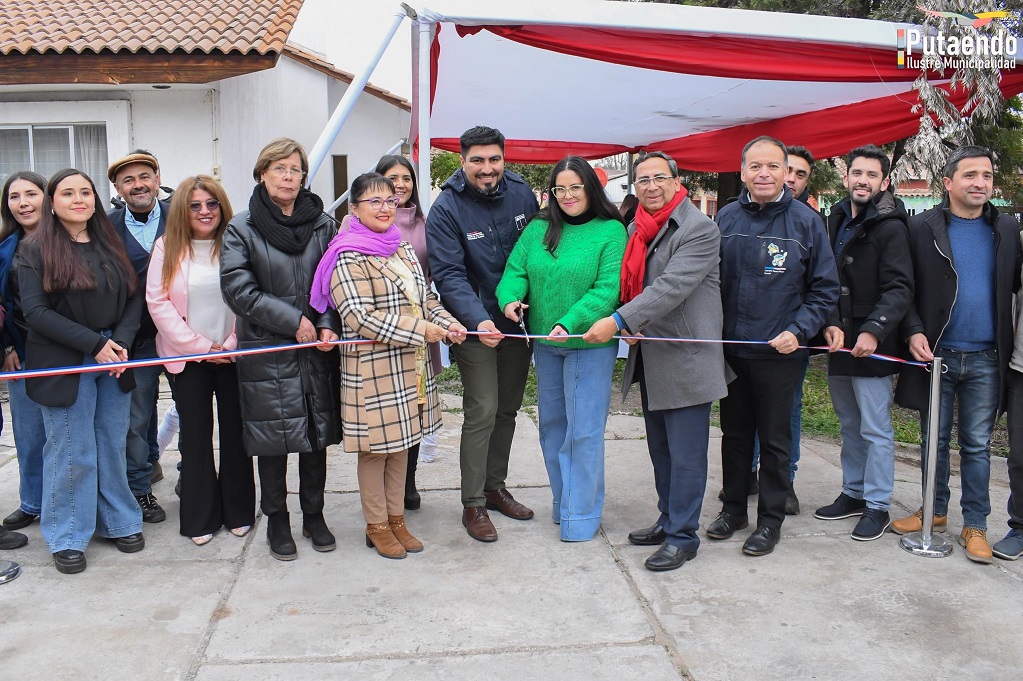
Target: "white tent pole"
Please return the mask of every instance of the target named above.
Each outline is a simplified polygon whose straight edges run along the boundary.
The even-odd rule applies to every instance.
[[[330,148],[353,109],[357,100],[368,83],[370,77],[403,20],[409,16],[410,8],[403,5],[395,14],[391,25],[384,39],[362,73],[357,76],[349,86],[335,109],[322,133],[309,154],[309,170],[306,187],[310,187],[313,179],[329,152]]]
[[[328,207],[324,210],[327,214],[331,213],[339,207],[348,197],[350,193],[350,189],[347,190]],[[384,153],[381,157],[393,154],[400,149],[407,140],[403,138]],[[375,163],[364,172],[371,172],[375,169],[377,164]]]
[[[418,45],[418,100],[415,104],[415,112],[418,122],[418,150],[417,181],[420,188],[419,196],[422,210],[424,215],[428,214],[431,204],[431,169],[430,94],[431,70],[432,66],[430,53],[432,24],[424,22],[420,19],[418,25],[419,36]]]

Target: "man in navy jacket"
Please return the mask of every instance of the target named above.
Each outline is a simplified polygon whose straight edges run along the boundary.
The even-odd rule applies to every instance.
[[[496,129],[477,125],[460,137],[462,167],[443,184],[444,190],[431,209],[426,224],[429,266],[444,305],[467,329],[492,335],[471,336],[450,350],[459,367],[463,390],[464,421],[461,435],[460,456],[463,523],[470,537],[483,542],[497,541],[497,533],[486,509],[497,510],[509,517],[522,520],[533,518],[533,511],[515,500],[504,487],[517,411],[521,405],[531,354],[524,338],[502,338],[501,333],[519,333],[517,325],[505,317],[497,303],[496,287],[502,276],[508,256],[538,205],[530,187],[516,174],[504,171],[504,136]]]
[[[724,500],[722,512],[707,528],[707,537],[724,540],[748,525],[747,507],[755,436],[759,437],[761,455],[759,501],[757,527],[742,546],[745,554],[759,556],[772,552],[779,539],[790,485],[791,412],[795,391],[801,388],[803,345],[821,329],[838,299],[839,285],[835,262],[822,219],[815,211],[793,198],[792,192],[784,183],[788,160],[785,144],[771,137],[757,137],[743,148],[741,175],[746,186],[738,200],[720,210],[716,219],[721,232],[721,285],[724,317],[723,338],[744,341],[767,341],[767,344],[727,345],[725,351],[726,360],[736,376],[720,406]]]
[[[111,164],[108,170],[108,177],[124,204],[108,213],[115,230],[121,236],[141,286],[145,290],[150,254],[156,239],[164,233],[169,207],[169,202],[157,200],[160,187],[159,163],[153,155],[143,150],[137,150]],[[166,512],[161,508],[152,492],[152,483],[162,477],[162,473],[153,476],[160,463],[151,459],[150,434],[158,392],[161,366],[134,369],[136,387],[132,394],[129,429],[127,436],[127,469],[129,485],[142,510],[144,522],[160,522],[166,519]],[[156,329],[146,307],[131,355],[132,359],[149,359],[157,357],[155,345]]]
[[[953,151],[944,169],[943,183],[948,195],[941,205],[910,218],[910,244],[915,280],[915,298],[905,318],[902,333],[915,360],[927,362],[940,355],[946,370],[942,375],[938,434],[933,528],[940,532],[946,528],[949,501],[949,452],[954,404],[958,402],[957,421],[960,449],[961,505],[964,526],[959,538],[970,561],[992,563],[992,552],[986,534],[989,512],[990,440],[996,417],[1005,411],[1010,357],[1013,350],[1013,294],[1020,290],[1022,253],[1018,222],[1008,214],[1000,214],[990,201],[993,191],[993,153],[984,147],[966,146]],[[924,453],[926,446],[929,374],[911,365],[902,370],[896,392],[896,403],[920,411]],[[913,514],[892,523],[892,530],[900,534],[921,530],[922,510]]]

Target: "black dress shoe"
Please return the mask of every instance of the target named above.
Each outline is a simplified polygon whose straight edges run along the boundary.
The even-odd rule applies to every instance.
[[[759,556],[766,555],[772,552],[780,539],[780,530],[764,526],[758,526],[754,532],[749,536],[743,545],[742,550],[745,554],[753,556]]]
[[[23,547],[28,543],[28,539],[24,534],[16,532],[10,531],[5,528],[0,527],[0,549],[8,550]]]
[[[663,527],[659,524],[654,524],[653,526],[631,532],[628,536],[628,540],[633,544],[638,545],[656,545],[663,544],[666,538],[666,534]]]
[[[69,549],[56,552],[52,554],[55,566],[58,571],[64,574],[71,574],[81,572],[86,569],[86,559],[83,552]]]
[[[118,550],[125,553],[132,553],[140,551],[145,548],[145,541],[143,533],[140,532],[121,537],[112,538]]]
[[[644,564],[647,569],[654,571],[667,571],[676,569],[680,567],[686,562],[696,557],[696,552],[685,551],[675,546],[668,544],[664,544],[653,554],[646,560]]]
[[[40,517],[39,515],[27,513],[19,508],[5,518],[2,522],[3,527],[9,530],[16,530],[24,528],[28,526]]]
[[[726,512],[722,511],[712,523],[707,527],[706,532],[707,536],[712,539],[722,540],[730,538],[737,530],[748,527],[748,518],[744,517],[739,517]]]

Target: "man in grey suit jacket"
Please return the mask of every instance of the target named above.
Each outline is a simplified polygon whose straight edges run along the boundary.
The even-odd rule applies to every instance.
[[[597,321],[583,338],[590,342],[604,342],[616,333],[720,341],[723,317],[720,293],[719,264],[720,233],[715,223],[688,200],[673,159],[659,151],[640,155],[636,167],[636,190],[640,205],[635,221],[629,228],[630,239],[623,270],[623,304],[613,316]],[[644,562],[648,569],[659,571],[676,569],[695,556],[700,543],[697,532],[706,484],[711,403],[727,394],[725,364],[720,343],[631,342],[623,386],[623,399],[634,381],[640,384],[648,447],[653,466],[660,515],[654,526],[630,533],[629,540],[638,545],[663,545]],[[630,272],[637,278],[629,285]]]

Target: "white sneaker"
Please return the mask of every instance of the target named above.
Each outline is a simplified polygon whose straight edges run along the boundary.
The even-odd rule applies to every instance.
[[[420,444],[419,455],[419,461],[423,463],[431,463],[436,459],[438,448],[438,440],[436,434],[428,434],[423,437]]]
[[[160,457],[164,452],[178,432],[179,428],[179,416],[175,405],[172,404],[170,408],[165,414],[158,429],[157,441]]]

